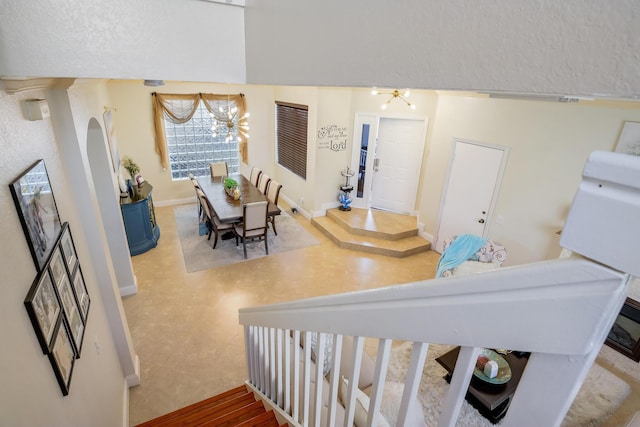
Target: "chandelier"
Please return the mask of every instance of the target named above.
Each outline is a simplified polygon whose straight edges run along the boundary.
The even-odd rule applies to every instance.
[[[219,135],[226,135],[225,142],[230,142],[234,136],[234,129],[237,137],[240,141],[244,136],[245,140],[249,138],[249,126],[247,120],[250,115],[247,111],[242,117],[237,118],[239,110],[236,106],[231,107],[231,102],[228,95],[226,111],[221,104],[217,111],[209,115],[215,120],[215,124],[211,127],[212,135],[214,138]]]
[[[406,90],[402,93],[397,89],[390,92],[381,92],[374,88],[371,93],[374,95],[390,95],[386,102],[382,104],[381,109],[385,110],[390,103],[395,99],[399,99],[409,106],[412,110],[416,110],[416,106],[410,103],[407,99],[410,95],[410,91]]]

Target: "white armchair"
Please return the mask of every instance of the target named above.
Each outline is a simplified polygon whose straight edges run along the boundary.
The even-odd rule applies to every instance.
[[[454,268],[444,271],[442,277],[446,277],[454,275],[462,275],[497,269],[501,267],[507,256],[506,248],[499,243],[488,239],[487,242],[466,261]],[[457,236],[453,236],[443,240],[443,254],[453,242]]]

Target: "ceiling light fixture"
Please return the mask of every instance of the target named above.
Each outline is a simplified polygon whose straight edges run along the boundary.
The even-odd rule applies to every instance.
[[[225,110],[222,105],[219,107],[218,111],[214,113],[210,113],[210,116],[216,120],[216,124],[212,125],[212,136],[215,137],[226,133],[225,142],[230,142],[234,136],[234,129],[238,130],[235,135],[240,141],[244,136],[245,140],[249,138],[249,126],[247,120],[251,113],[245,113],[242,117],[238,118],[238,108],[235,106],[231,107],[231,103],[228,95],[227,104],[227,109]]]
[[[409,106],[412,110],[416,110],[416,105],[411,103],[406,99],[410,96],[410,92],[407,88],[403,93],[396,89],[390,92],[379,91],[374,88],[371,93],[374,95],[391,95],[389,99],[384,103],[382,104],[381,109],[385,110],[392,100],[396,99],[396,98],[401,100]]]

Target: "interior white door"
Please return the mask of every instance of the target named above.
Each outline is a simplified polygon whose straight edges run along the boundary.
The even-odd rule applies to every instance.
[[[424,146],[426,124],[425,120],[390,118],[381,118],[379,122],[372,179],[370,207],[402,213],[410,213],[414,210]]]
[[[504,149],[499,147],[494,147],[458,140],[454,140],[453,154],[450,163],[449,174],[443,199],[436,245],[436,250],[441,253],[443,240],[453,235],[470,234],[484,237],[487,226],[487,222],[498,186],[498,180],[502,173]]]

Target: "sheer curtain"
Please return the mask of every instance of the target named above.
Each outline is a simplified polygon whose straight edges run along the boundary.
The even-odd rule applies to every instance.
[[[200,93],[194,94],[168,94],[152,93],[153,105],[153,111],[155,135],[155,147],[156,151],[160,157],[161,166],[166,170],[169,166],[167,155],[167,145],[165,135],[164,118],[176,124],[182,124],[188,122],[194,115],[198,107],[199,102],[202,100],[207,110],[212,113],[217,110],[219,103],[224,101],[231,102],[233,101],[238,109],[237,119],[242,118],[246,112],[246,104],[244,94],[229,95],[207,94]],[[245,138],[239,141],[239,152],[241,160],[246,164],[248,161],[248,144]]]

